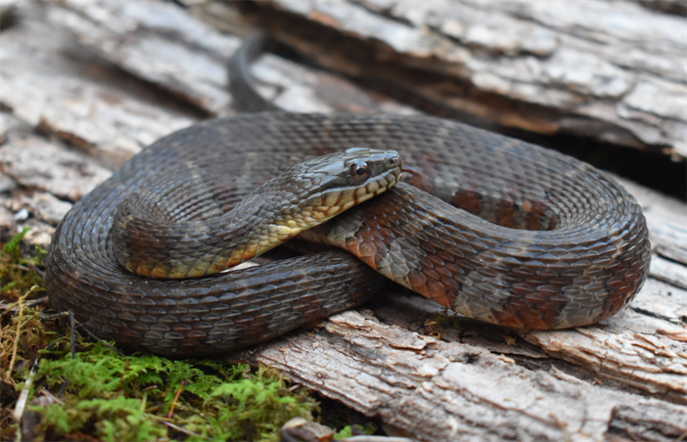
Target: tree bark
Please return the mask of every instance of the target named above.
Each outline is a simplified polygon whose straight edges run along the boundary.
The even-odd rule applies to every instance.
[[[413,2],[386,0],[348,0],[340,2],[319,2],[315,0],[257,0],[241,4],[255,19],[285,42],[326,66],[351,76],[397,87],[444,106],[490,123],[546,134],[561,132],[621,145],[661,152],[683,161],[687,156],[685,136],[687,117],[684,57],[687,47],[684,37],[687,25],[684,17],[654,11],[634,2],[604,1],[576,2],[515,2],[445,1]]]

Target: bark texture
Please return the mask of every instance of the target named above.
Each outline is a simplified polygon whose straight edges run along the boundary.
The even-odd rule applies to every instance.
[[[683,160],[687,155],[684,133],[687,126],[687,114],[684,58],[687,44],[684,38],[687,26],[684,16],[663,13],[660,7],[679,10],[678,2],[595,1],[583,2],[494,2],[445,0],[426,2],[413,2],[389,0],[348,0],[337,2],[319,2],[315,0],[258,0],[244,4],[246,11],[286,42],[325,65],[355,77],[400,88],[455,111],[477,117],[485,122],[547,134],[563,132],[611,143],[658,151]]]

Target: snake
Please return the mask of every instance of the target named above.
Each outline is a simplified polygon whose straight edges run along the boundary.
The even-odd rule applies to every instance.
[[[390,280],[461,315],[480,321],[519,330],[552,330],[587,326],[615,315],[633,299],[646,279],[650,262],[650,242],[645,219],[637,201],[608,174],[578,160],[552,150],[453,121],[424,115],[357,114],[353,113],[302,114],[272,110],[203,121],[162,138],[142,150],[100,185],[75,203],[56,229],[46,259],[46,288],[53,309],[72,312],[78,323],[97,338],[116,341],[120,347],[172,356],[220,355],[256,344],[363,303],[374,296]],[[228,269],[296,236],[301,240],[321,243],[320,251],[238,270]]]

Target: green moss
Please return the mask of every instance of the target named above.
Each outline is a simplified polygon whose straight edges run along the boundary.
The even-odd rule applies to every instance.
[[[39,440],[46,440],[47,433],[50,439],[57,438],[62,439],[82,433],[87,426],[97,438],[107,441],[141,441],[154,440],[167,437],[166,431],[149,418],[143,409],[141,400],[121,396],[109,399],[93,399],[74,402],[69,399],[64,406],[56,403],[46,407],[31,406],[32,410],[43,414],[43,418],[39,426]]]
[[[2,303],[0,313],[0,440],[9,440],[14,438],[17,425],[13,421],[11,414],[22,387],[30,390],[28,386],[22,386],[29,377],[31,364],[36,358],[40,349],[44,347],[46,340],[46,332],[38,309],[30,305],[33,300],[44,295],[43,280],[37,267],[44,253],[42,249],[34,248],[28,257],[23,256],[21,241],[29,229],[25,229],[0,248],[0,299]]]
[[[0,296],[3,303],[1,331],[0,336],[0,366],[4,375],[4,381],[11,382],[11,377],[14,366],[23,361],[28,356],[35,356],[36,352],[32,351],[40,341],[35,338],[42,338],[44,330],[40,323],[38,310],[27,305],[27,301],[45,294],[44,283],[37,266],[41,261],[45,251],[39,248],[34,248],[32,257],[24,257],[20,249],[21,241],[29,229],[25,228],[13,237],[4,246],[0,247]],[[13,365],[9,357],[13,357]]]
[[[95,437],[106,441],[125,440],[147,440],[172,438],[178,433],[184,433],[186,440],[278,440],[278,430],[285,422],[294,417],[312,419],[318,405],[303,388],[292,389],[286,380],[273,370],[262,367],[251,373],[247,365],[227,365],[215,360],[172,360],[148,354],[135,354],[125,358],[101,343],[80,343],[84,351],[77,352],[73,360],[68,350],[56,360],[43,360],[38,374],[53,392],[66,384],[68,394],[61,404],[30,408],[43,415],[40,433],[60,438],[87,431]],[[173,405],[173,414],[168,417]]]
[[[0,291],[3,295],[3,300],[11,301],[15,300],[23,294],[35,286],[43,290],[43,281],[40,275],[36,270],[36,266],[40,264],[46,251],[39,247],[34,247],[32,256],[24,257],[21,251],[20,245],[23,238],[31,230],[25,227],[21,232],[13,236],[0,250]]]

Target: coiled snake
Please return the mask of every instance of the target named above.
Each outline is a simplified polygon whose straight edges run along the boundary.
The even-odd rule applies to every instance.
[[[57,228],[47,259],[46,281],[52,305],[59,310],[73,310],[78,321],[102,339],[113,339],[123,346],[171,355],[217,354],[259,342],[360,303],[376,292],[385,280],[380,274],[461,314],[494,324],[527,329],[554,329],[589,325],[615,314],[634,297],[646,278],[650,256],[646,223],[636,200],[604,173],[574,159],[546,149],[450,121],[423,116],[289,114],[282,112],[266,112],[206,121],[163,138],[143,150],[106,181],[76,203]],[[252,268],[193,279],[170,280],[135,275],[124,269],[115,258],[115,249],[146,255],[151,248],[168,260],[185,261],[181,256],[192,237],[204,242],[200,271],[190,271],[196,264],[187,264],[180,276],[196,276],[218,261],[207,257],[217,252],[223,265],[232,257],[216,249],[227,236],[216,229],[236,220],[226,214],[248,195],[251,207],[270,195],[250,193],[270,178],[301,161],[354,147],[395,150],[414,173],[391,189],[304,233],[308,238],[323,241],[345,249],[300,257]],[[121,220],[140,209],[165,228],[162,233],[128,232],[134,239],[123,245],[113,240],[114,235],[113,216]],[[175,272],[164,266],[156,268],[132,265],[158,277]],[[286,179],[281,186],[298,186]],[[262,209],[252,213],[261,218]]]

